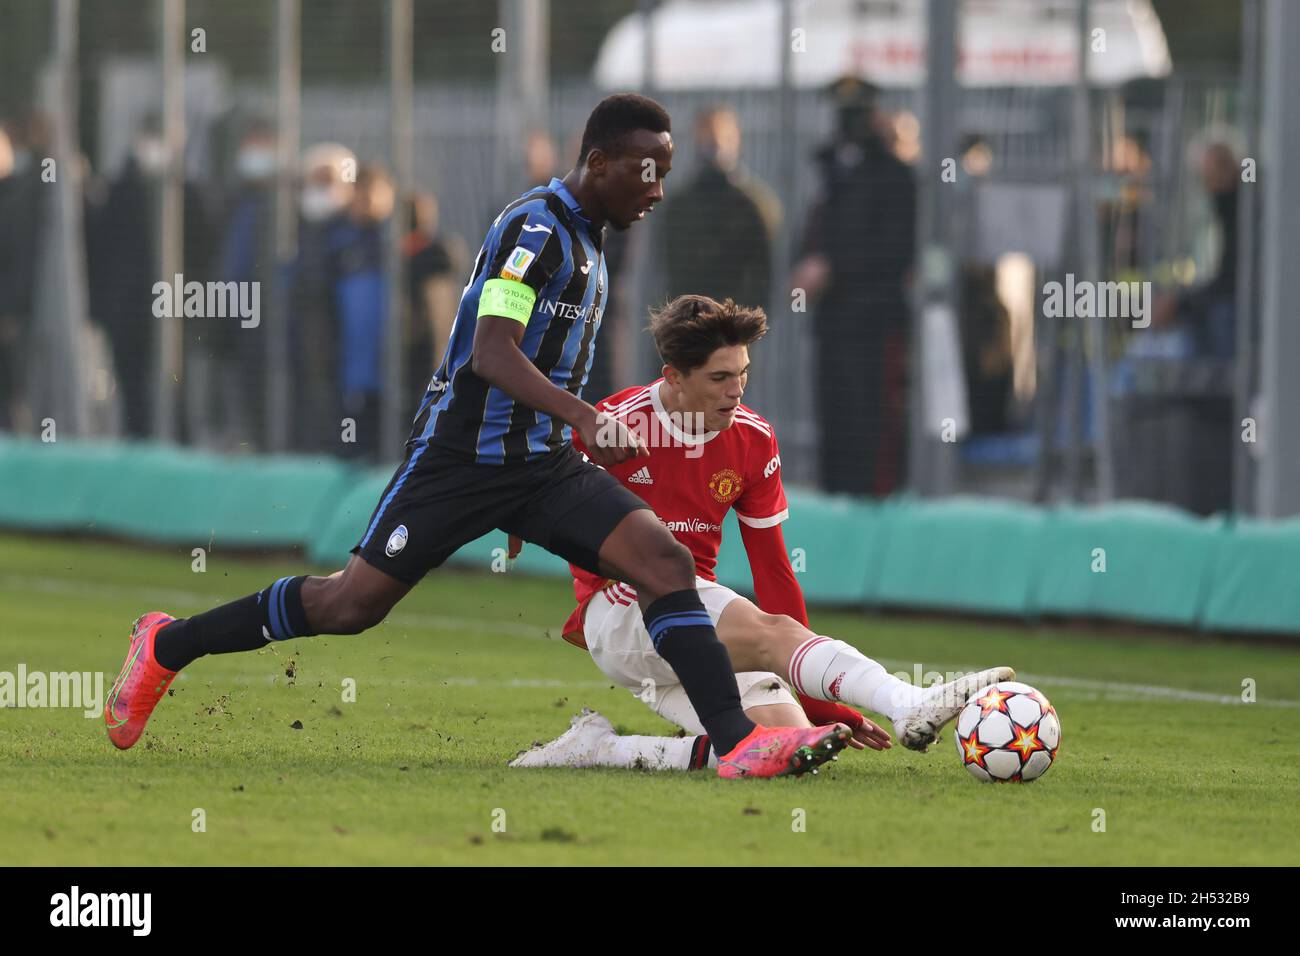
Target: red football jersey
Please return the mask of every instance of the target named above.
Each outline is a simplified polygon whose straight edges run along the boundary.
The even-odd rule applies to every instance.
[[[662,378],[649,385],[623,390],[597,403],[596,408],[619,418],[644,441],[650,452],[649,457],[636,457],[607,470],[649,505],[662,523],[693,553],[698,576],[715,581],[714,571],[721,543],[723,519],[732,508],[741,522],[755,528],[773,527],[788,518],[788,506],[781,480],[779,451],[772,426],[754,411],[740,404],[730,428],[701,435],[686,433],[664,407],[659,390]],[[590,597],[610,584],[608,580],[571,565],[578,608],[565,624],[564,633],[580,632],[583,611]],[[575,433],[573,446],[585,453],[586,449]]]

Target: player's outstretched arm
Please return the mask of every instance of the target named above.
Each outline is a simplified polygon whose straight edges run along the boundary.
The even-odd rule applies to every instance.
[[[805,600],[786,549],[780,524],[763,527],[754,527],[742,521],[740,531],[754,583],[756,602],[764,611],[773,614],[786,614],[807,628],[809,624]]]
[[[519,349],[526,327],[514,319],[485,313],[478,318],[472,353],[472,369],[476,374],[520,403],[568,423],[578,432],[592,459],[602,466],[613,465],[648,452],[632,432],[615,420],[608,420],[592,406],[577,396],[551,382]]]

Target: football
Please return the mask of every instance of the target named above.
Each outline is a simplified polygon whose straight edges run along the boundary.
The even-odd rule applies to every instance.
[[[957,719],[954,735],[958,753],[968,771],[981,782],[1027,782],[1042,776],[1054,762],[1061,742],[1061,729],[1058,715],[1046,697],[1034,688],[1016,681],[1004,681],[987,687],[970,700]]]

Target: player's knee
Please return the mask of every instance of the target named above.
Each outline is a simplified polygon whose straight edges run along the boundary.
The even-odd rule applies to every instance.
[[[782,638],[788,633],[790,625],[798,626],[797,622],[785,615],[767,613],[754,606],[744,609],[749,611],[751,616],[742,617],[740,621],[744,626],[728,628],[728,646],[742,647],[755,652],[762,652],[780,643]]]
[[[375,627],[385,619],[390,609],[387,604],[377,599],[370,598],[357,601],[353,608],[350,623],[354,629],[346,633],[357,634]]]
[[[816,635],[800,621],[785,614],[778,614],[773,616],[775,620],[768,632],[765,655],[774,668],[777,664],[785,665],[797,648]]]
[[[668,534],[665,540],[661,541],[652,552],[646,554],[639,576],[645,579],[636,583],[638,589],[658,596],[694,587],[695,567],[691,551]]]
[[[740,641],[735,650],[743,650],[747,655],[747,659],[758,662],[762,669],[776,670],[788,661],[792,648],[800,644],[807,634],[806,629],[796,620],[786,614],[771,614],[759,611],[752,626],[729,630],[728,647],[732,650],[732,641]]]
[[[368,609],[360,607],[341,608],[336,614],[331,632],[336,634],[347,635],[357,635],[380,623],[384,619],[382,614],[377,615]]]
[[[349,635],[359,634],[381,623],[390,609],[386,604],[368,593],[344,586],[336,589],[326,605],[326,627],[320,629],[327,633]]]
[[[802,638],[807,630],[800,622],[786,614],[764,614],[761,623],[764,629],[770,632],[772,636],[783,638]]]

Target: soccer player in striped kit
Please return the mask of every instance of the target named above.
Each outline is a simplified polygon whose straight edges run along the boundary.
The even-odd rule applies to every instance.
[[[673,151],[669,116],[658,103],[636,94],[616,94],[601,101],[587,120],[577,164],[565,177],[529,191],[502,211],[489,228],[462,297],[448,347],[415,416],[405,453],[345,568],[327,577],[283,577],[262,591],[186,620],[153,611],[136,619],[125,663],[104,707],[109,738],[121,750],[133,746],[177,671],[206,654],[254,650],[270,642],[322,634],[356,634],[376,625],[421,578],[465,544],[496,528],[546,548],[594,574],[635,585],[641,615],[659,655],[670,664],[720,754],[719,776],[773,776],[810,770],[847,745],[849,729],[838,723],[819,728],[758,726],[745,715],[727,654],[696,591],[692,557],[642,502],[604,469],[647,454],[645,447],[619,422],[610,423],[579,395],[590,368],[608,282],[602,249],[605,227],[626,230],[660,202]],[[572,448],[575,435],[584,443],[591,461]]]

